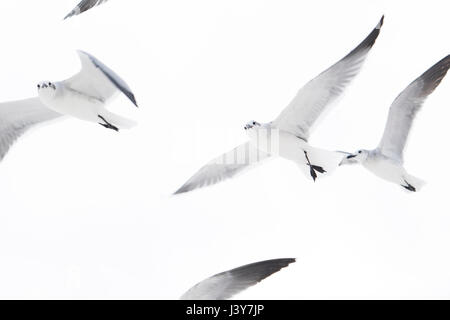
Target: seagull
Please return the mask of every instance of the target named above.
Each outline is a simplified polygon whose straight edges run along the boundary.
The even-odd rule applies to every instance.
[[[16,101],[0,103],[0,162],[4,157],[12,144],[29,128],[34,125],[59,118],[64,115],[69,115],[82,120],[97,123],[106,128],[116,131],[133,127],[136,123],[129,119],[124,118],[108,111],[105,107],[117,93],[122,92],[137,108],[137,103],[134,95],[128,85],[113,71],[93,56],[83,51],[77,51],[81,62],[81,71],[69,79],[59,82],[44,81],[37,84],[38,97]]]
[[[96,6],[106,2],[107,0],[82,0],[70,13],[65,16],[64,20],[75,15],[78,15]]]
[[[339,164],[345,155],[338,152],[333,152],[312,147],[308,143],[312,128],[317,122],[320,117],[341,94],[360,70],[370,50],[374,44],[379,34],[384,21],[384,15],[370,34],[354,49],[342,59],[310,81],[302,88],[291,102],[274,121],[263,124],[256,121],[249,121],[244,128],[250,139],[245,143],[211,161],[204,166],[173,194],[179,194],[188,192],[198,188],[214,184],[242,173],[256,164],[261,163],[273,156],[277,155],[297,163],[307,176],[314,181],[319,177],[333,171]]]
[[[445,76],[450,66],[450,55],[448,55],[430,68],[424,73],[410,84],[400,93],[391,105],[383,136],[377,148],[372,150],[366,150],[362,149],[352,154],[348,154],[343,160],[341,164],[350,164],[361,163],[364,167],[377,176],[383,179],[396,184],[411,192],[416,192],[424,185],[424,181],[409,174],[405,169],[403,165],[403,154],[410,130],[416,115],[421,108],[426,99],[436,88]]]
[[[256,284],[275,273],[297,261],[293,258],[286,258],[284,259],[277,259],[258,262],[242,266],[235,269],[229,270],[215,275],[202,281],[194,286],[181,296],[179,300],[223,300],[228,299],[246,289]]]

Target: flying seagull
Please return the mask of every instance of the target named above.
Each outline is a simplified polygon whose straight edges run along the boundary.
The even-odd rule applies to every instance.
[[[331,172],[337,167],[344,157],[342,153],[327,151],[312,147],[308,143],[312,128],[323,113],[328,109],[330,105],[344,90],[360,70],[370,50],[374,44],[380,32],[384,17],[384,15],[371,33],[354,49],[342,59],[310,81],[302,88],[291,102],[274,121],[263,124],[256,121],[250,121],[244,127],[250,138],[248,142],[241,145],[206,164],[180,188],[174,193],[178,194],[188,192],[201,187],[208,186],[233,177],[258,163],[262,162],[272,156],[277,155],[297,163],[303,171],[315,181],[320,176]]]
[[[228,299],[246,289],[254,285],[291,264],[295,262],[296,260],[292,258],[288,258],[284,259],[277,259],[264,261],[251,264],[217,274],[197,284],[181,296],[180,300],[223,300]]]
[[[119,91],[126,95],[136,107],[136,100],[128,85],[113,71],[87,52],[77,51],[81,62],[81,71],[69,79],[59,82],[44,81],[37,84],[38,97],[16,101],[0,103],[0,161],[4,158],[10,147],[27,129],[36,124],[58,118],[64,115],[69,115],[79,119],[96,123],[106,128],[117,131],[133,127],[135,122],[110,112],[105,107]]]
[[[82,0],[70,13],[66,15],[64,19],[66,19],[75,15],[78,15],[96,6],[106,2],[107,0]]]
[[[349,154],[343,159],[342,164],[349,164],[360,163],[367,169],[380,178],[399,185],[411,192],[416,192],[424,185],[423,181],[407,173],[403,165],[403,155],[408,136],[414,120],[417,113],[421,108],[428,95],[430,95],[440,83],[446,74],[450,66],[450,54],[429,69],[405,88],[394,101],[390,108],[389,114],[383,136],[377,148],[373,150],[359,150],[353,154]]]

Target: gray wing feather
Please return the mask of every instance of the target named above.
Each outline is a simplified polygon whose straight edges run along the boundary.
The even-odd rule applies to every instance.
[[[378,147],[382,154],[402,162],[403,160],[403,152],[407,142],[409,133],[416,115],[421,108],[428,95],[430,95],[440,83],[445,76],[450,66],[450,55],[448,55],[433,66],[415,80],[404,90],[400,94],[394,101],[390,108],[389,114],[384,133],[382,138]]]
[[[75,15],[81,14],[82,13],[96,6],[106,2],[107,0],[82,0],[70,13],[66,15],[64,19],[66,19]]]
[[[8,102],[0,104],[0,161],[2,160],[14,142],[25,132],[32,126],[42,122],[55,119],[61,116],[61,115],[45,107],[41,102],[39,98],[32,98],[24,100]]]
[[[127,83],[122,79],[112,70],[95,57],[88,53],[83,51],[77,51],[82,65],[81,71],[72,77],[64,81],[65,85],[75,90],[91,96],[99,98],[106,102],[110,98],[114,97],[116,93],[121,92],[130,99],[136,107],[137,103],[135,97]]]
[[[116,73],[93,56],[85,52],[80,51],[85,54],[86,54],[95,66],[114,84],[117,89],[121,91],[124,95],[128,97],[133,104],[137,107],[138,107],[136,99],[130,88],[124,80],[119,77]]]
[[[249,143],[245,143],[226,153],[214,159],[204,166],[181,187],[173,194],[179,194],[188,192],[198,188],[209,186],[231,178],[260,162],[270,157],[270,155],[256,149]]]
[[[283,111],[273,123],[280,129],[291,133],[306,140],[309,138],[313,126],[317,121],[321,115],[331,103],[339,97],[348,85],[359,72],[366,58],[368,53],[374,44],[379,34],[384,19],[384,15],[375,28],[360,44],[341,60],[309,82],[304,87],[300,89],[296,96],[291,102]]]
[[[276,259],[259,262],[247,265],[215,275],[199,283],[186,292],[180,299],[185,300],[221,300],[228,299],[251,286],[256,284],[264,279],[286,267],[290,264],[295,262],[296,260],[292,258],[287,258],[285,259]]]

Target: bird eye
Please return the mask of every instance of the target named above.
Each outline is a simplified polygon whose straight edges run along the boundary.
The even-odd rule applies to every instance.
[[[363,152],[361,150],[357,152],[360,154]]]
[[[254,120],[253,125],[256,125],[256,122]]]
[[[40,87],[39,83],[37,86],[38,90]]]

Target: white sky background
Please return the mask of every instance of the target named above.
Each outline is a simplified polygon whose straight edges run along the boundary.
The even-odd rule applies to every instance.
[[[410,173],[428,181],[420,193],[408,194],[395,185],[380,180],[361,167],[342,167],[332,176],[312,184],[293,163],[277,159],[231,181],[179,197],[169,196],[207,161],[247,139],[242,126],[249,120],[268,122],[277,116],[303,84],[346,54],[368,35],[384,12],[386,22],[363,70],[341,101],[316,130],[310,143],[320,147],[349,151],[375,147],[380,139],[391,102],[411,81],[450,52],[449,1],[356,1],[168,0],[164,1],[114,0],[70,20],[61,20],[78,3],[74,0],[0,1],[2,44],[0,64],[0,102],[35,96],[38,81],[66,79],[80,68],[76,48],[91,53],[122,76],[134,91],[141,108],[137,110],[122,96],[111,107],[140,119],[138,128],[117,133],[93,124],[71,119],[33,130],[19,141],[0,165],[0,298],[177,298],[198,281],[222,271],[260,260],[296,256],[299,262],[236,297],[244,299],[375,298],[450,298],[450,215],[448,196],[450,173],[445,169],[450,160],[448,147],[450,108],[450,80],[446,78],[425,105],[416,122],[406,155],[406,166]]]

